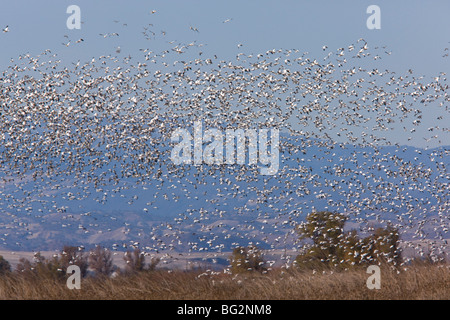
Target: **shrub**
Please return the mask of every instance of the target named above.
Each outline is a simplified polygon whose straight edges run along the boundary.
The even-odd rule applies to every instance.
[[[126,271],[132,273],[143,271],[145,267],[145,255],[140,251],[141,250],[137,248],[133,250],[134,251],[129,250],[125,253],[123,258],[126,263]]]
[[[366,250],[369,261],[382,263],[384,262],[389,263],[395,265],[399,265],[402,260],[401,252],[398,246],[399,236],[398,230],[392,227],[393,226],[389,226],[385,228],[377,228],[372,235],[364,239],[364,241],[368,247],[368,250]]]
[[[126,263],[126,272],[131,273],[146,271],[153,271],[156,267],[160,260],[159,258],[152,258],[149,264],[146,266],[145,260],[146,260],[144,253],[141,252],[140,249],[137,248],[132,251],[131,250],[127,251],[124,255],[124,260]]]
[[[27,277],[31,277],[46,278],[57,280],[61,280],[65,279],[65,271],[62,267],[57,256],[52,257],[52,259],[47,259],[38,252],[34,254],[33,262],[31,262],[27,259],[23,258],[20,259],[18,264],[15,271]]]
[[[80,269],[82,278],[86,276],[88,268],[88,257],[84,254],[83,249],[73,246],[64,246],[60,254],[59,263],[62,268],[63,268],[65,272],[70,265],[77,265]]]
[[[114,270],[112,258],[111,251],[107,249],[100,246],[96,246],[95,249],[91,250],[88,259],[90,268],[98,275],[110,276]]]
[[[261,251],[255,246],[248,247],[238,247],[234,249],[230,258],[231,272],[237,274],[235,273],[240,273],[252,271],[257,271],[261,272],[265,270],[264,264],[265,264]]]
[[[391,226],[376,229],[373,234],[360,240],[356,231],[344,232],[344,226],[346,219],[343,215],[326,211],[310,213],[305,222],[299,225],[297,229],[301,239],[310,238],[313,243],[311,247],[306,249],[305,253],[301,254],[296,257],[296,265],[301,269],[316,269],[333,268],[342,269],[362,265],[378,263],[389,263],[397,266],[401,261],[401,253],[398,246],[399,236],[398,231]]]
[[[0,255],[0,275],[7,273],[9,273],[11,271],[11,267],[9,262],[5,259],[4,258],[4,257]]]

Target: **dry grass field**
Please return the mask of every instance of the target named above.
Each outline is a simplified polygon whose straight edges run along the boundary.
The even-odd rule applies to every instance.
[[[80,290],[69,290],[64,281],[58,280],[32,278],[28,279],[14,273],[0,276],[0,299],[48,299],[55,300],[60,299],[111,300],[115,299],[184,300],[244,299],[253,300],[312,300],[347,299],[364,300],[381,299],[385,300],[396,299],[446,299],[450,299],[450,265],[424,265],[411,267],[398,271],[387,268],[381,268],[381,289],[367,289],[366,282],[369,276],[364,269],[339,272],[316,273],[282,269],[276,269],[266,274],[254,273],[233,275],[218,273],[157,270],[150,272],[144,272],[134,275],[120,275],[114,278],[83,278]]]

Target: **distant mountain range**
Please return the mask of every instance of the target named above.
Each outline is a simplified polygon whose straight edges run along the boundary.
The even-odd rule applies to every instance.
[[[246,165],[220,166],[156,166],[153,178],[142,181],[133,177],[122,177],[116,182],[108,178],[113,163],[94,169],[82,178],[73,175],[40,176],[33,180],[33,170],[27,170],[22,176],[11,174],[5,164],[0,172],[0,192],[0,250],[58,250],[64,245],[81,245],[88,248],[97,244],[122,250],[131,246],[138,246],[148,252],[228,251],[238,245],[255,244],[265,249],[290,249],[298,244],[295,228],[312,210],[335,210],[349,215],[348,228],[359,228],[364,234],[371,227],[386,224],[388,220],[401,227],[403,240],[424,238],[444,240],[449,238],[448,148],[442,147],[428,150],[407,146],[362,147],[281,135],[280,168],[275,176],[262,176],[257,169]]]

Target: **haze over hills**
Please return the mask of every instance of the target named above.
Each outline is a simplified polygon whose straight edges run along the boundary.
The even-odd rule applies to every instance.
[[[65,245],[92,247],[99,244],[119,251],[134,245],[148,252],[213,252],[230,251],[233,247],[254,244],[264,249],[282,250],[300,246],[295,228],[313,210],[328,210],[342,212],[349,216],[347,228],[355,228],[364,233],[377,226],[385,226],[388,221],[400,227],[403,240],[427,239],[441,241],[449,238],[448,191],[448,149],[444,147],[427,150],[408,146],[361,147],[282,135],[280,139],[280,171],[274,176],[259,175],[259,170],[245,165],[210,166],[205,164],[199,167],[186,165],[180,169],[161,166],[160,180],[150,180],[141,185],[131,178],[123,179],[117,184],[93,186],[91,182],[83,184],[73,177],[64,176],[59,185],[46,179],[34,181],[26,175],[22,179],[16,178],[2,184],[2,193],[11,195],[1,200],[0,231],[0,247],[4,250],[25,251],[56,250]],[[90,174],[99,176],[105,171],[104,167]]]

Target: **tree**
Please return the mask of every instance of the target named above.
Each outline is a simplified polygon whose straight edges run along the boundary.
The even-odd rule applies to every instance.
[[[91,250],[89,256],[89,266],[94,270],[97,275],[101,275],[110,276],[113,271],[113,263],[111,253],[109,249],[103,248],[100,246],[96,246],[95,249]]]
[[[23,258],[20,259],[18,264],[16,267],[16,271],[27,277],[32,277],[47,278],[52,279],[61,280],[65,279],[65,273],[60,264],[59,260],[57,256],[53,256],[52,259],[47,259],[39,252],[35,252],[32,262],[27,259]]]
[[[316,262],[319,261],[329,265],[335,264],[339,261],[338,257],[342,254],[339,246],[344,234],[344,225],[347,218],[343,215],[326,211],[321,211],[319,212],[314,212],[308,215],[305,223],[300,224],[297,229],[301,239],[310,238],[313,242],[313,247],[309,249],[306,255],[306,258],[310,258]]]
[[[0,275],[8,273],[11,271],[11,266],[9,262],[5,259],[4,258],[4,257],[0,255]]]
[[[83,250],[75,246],[67,246],[66,244],[60,254],[59,263],[65,271],[71,265],[77,265],[80,269],[82,277],[86,276],[88,268],[88,257],[84,254]]]
[[[24,258],[20,258],[19,261],[19,262],[16,267],[16,272],[17,272],[26,276],[31,275],[34,273],[34,269],[32,264],[29,260]]]
[[[372,235],[366,238],[365,241],[367,248],[366,252],[369,259],[373,261],[380,262],[390,263],[395,265],[399,265],[402,261],[402,257],[401,252],[399,248],[399,233],[397,229],[389,225],[385,228],[377,228]]]
[[[160,260],[160,258],[152,257],[150,263],[148,265],[147,270],[149,271],[153,271],[155,270],[157,265],[159,264]]]
[[[139,248],[137,248],[133,250],[134,251],[128,250],[124,255],[124,260],[126,263],[126,271],[131,273],[140,272],[144,270],[145,266],[145,255],[141,252]]]
[[[139,248],[132,250],[134,251],[129,250],[125,253],[124,258],[125,263],[126,261],[126,271],[130,273],[140,272],[145,271],[153,271],[156,267],[160,260],[161,259],[152,257],[150,262],[146,267],[146,259],[144,253],[141,252]]]
[[[314,212],[308,215],[306,219],[306,223],[299,224],[298,230],[301,239],[307,238],[311,238],[315,245],[321,245],[324,243],[333,244],[337,244],[341,235],[343,234],[344,225],[346,221],[346,217],[340,214],[326,211],[319,212]]]
[[[366,256],[362,253],[365,245],[365,241],[360,239],[356,231],[357,230],[352,230],[345,234],[343,238],[341,246],[340,255],[341,261],[344,260],[341,264],[342,267],[350,267],[362,264]]]
[[[399,236],[398,230],[391,226],[376,229],[373,234],[365,238],[360,239],[356,231],[352,230],[348,232],[344,232],[344,226],[347,218],[341,214],[326,211],[310,213],[305,222],[299,225],[297,229],[301,239],[310,238],[314,244],[303,253],[297,256],[296,261],[297,266],[301,269],[345,268],[361,265],[365,265],[377,263],[387,263],[398,265],[401,261],[401,253],[398,246]]]
[[[260,272],[265,270],[264,264],[265,264],[261,251],[255,246],[250,246],[248,247],[238,247],[234,249],[230,258],[231,272],[234,273],[240,273],[252,271],[258,271]]]

